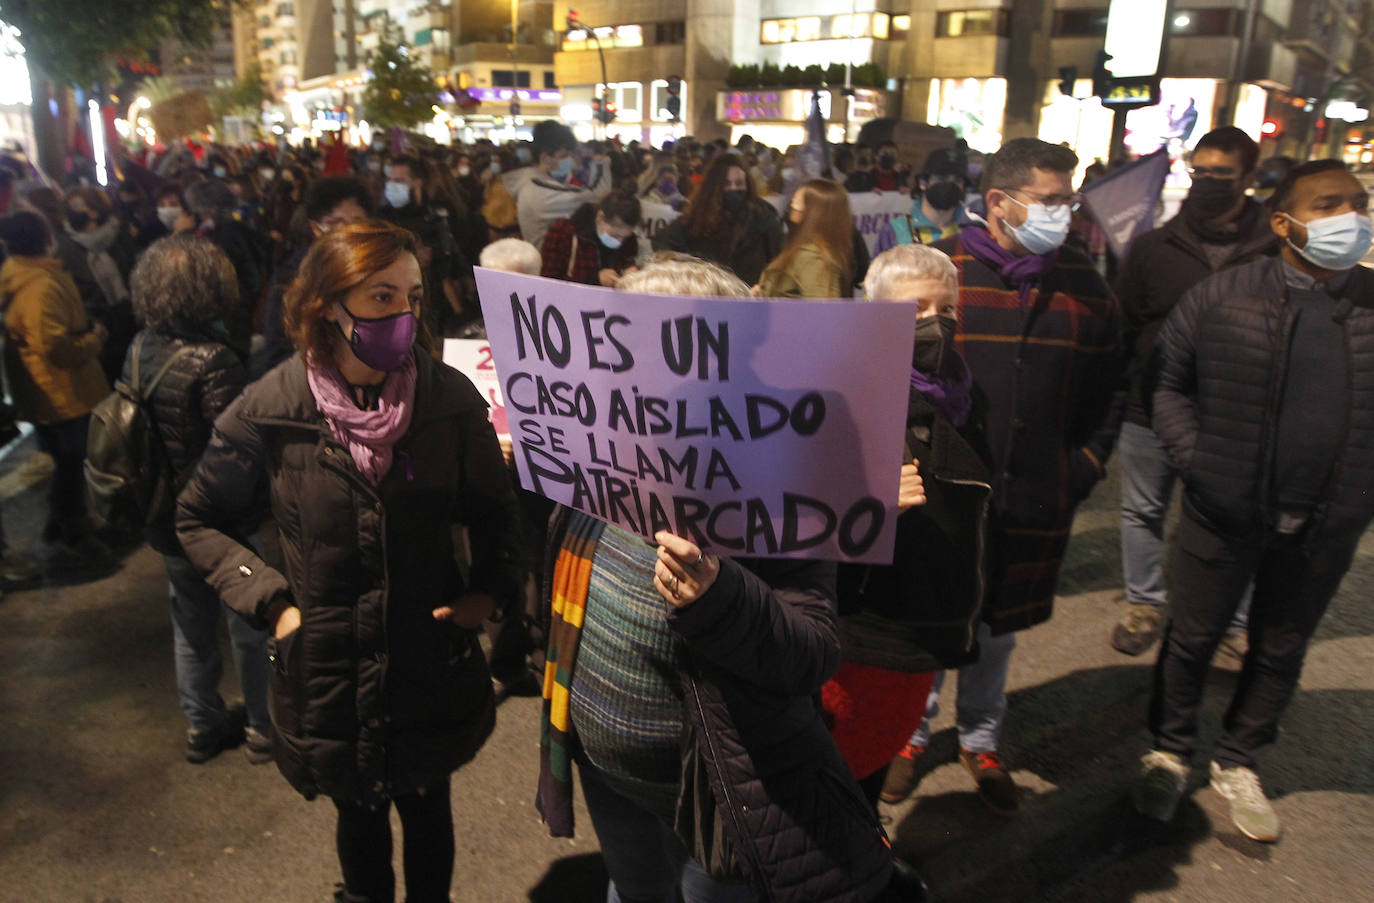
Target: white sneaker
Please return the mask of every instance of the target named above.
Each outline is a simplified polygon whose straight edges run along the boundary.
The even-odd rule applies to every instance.
[[[1150,750],[1141,758],[1141,774],[1131,789],[1134,808],[1142,815],[1164,822],[1171,820],[1184,793],[1190,771],[1189,765],[1176,754],[1160,750]]]
[[[1264,793],[1258,775],[1251,769],[1241,766],[1223,768],[1213,761],[1210,768],[1211,786],[1216,792],[1229,801],[1230,815],[1234,824],[1246,836],[1259,842],[1272,843],[1278,840],[1280,833],[1280,823],[1271,803]]]

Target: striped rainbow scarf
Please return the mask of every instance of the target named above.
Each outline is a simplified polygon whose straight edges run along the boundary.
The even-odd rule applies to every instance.
[[[551,523],[551,539],[563,531],[550,583],[552,611],[542,692],[543,700],[540,739],[540,772],[535,804],[553,837],[572,837],[574,825],[571,744],[575,742],[570,725],[571,678],[584,618],[594,553],[605,528],[605,522],[561,508]]]

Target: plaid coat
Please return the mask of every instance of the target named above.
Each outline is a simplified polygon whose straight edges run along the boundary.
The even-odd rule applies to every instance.
[[[638,252],[637,237],[632,235],[616,250],[605,248],[599,241],[594,229],[589,232],[578,229],[572,219],[562,219],[553,223],[546,232],[541,252],[542,263],[540,276],[585,284],[598,285],[600,270],[608,268],[620,273],[635,264]]]
[[[935,244],[953,259],[960,277],[958,347],[973,372],[975,405],[985,413],[986,433],[993,460],[993,501],[989,529],[989,583],[984,615],[995,635],[1028,628],[1049,618],[1075,509],[1100,479],[1119,430],[1126,397],[1120,308],[1107,284],[1081,253],[1061,248],[1056,266],[1041,279],[1023,310],[1017,288],[1007,285],[997,270],[970,254],[958,236]]]

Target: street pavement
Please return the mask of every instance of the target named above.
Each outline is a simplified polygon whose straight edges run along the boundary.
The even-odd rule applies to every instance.
[[[1193,793],[1170,826],[1135,817],[1125,794],[1148,738],[1143,727],[1153,653],[1132,660],[1110,649],[1106,639],[1121,610],[1115,477],[1100,487],[1079,514],[1053,621],[1021,635],[1012,666],[1004,752],[1023,790],[1021,814],[1007,819],[984,809],[956,762],[951,680],[931,754],[949,761],[928,775],[911,801],[882,810],[897,849],[920,866],[943,903],[1178,901],[1184,903],[1374,899],[1374,605],[1374,542],[1367,540],[1310,649],[1302,683],[1261,772],[1285,828],[1278,845],[1258,845],[1241,836],[1204,780],[1206,757],[1199,754]],[[36,585],[6,589],[0,612],[0,903],[327,903],[337,878],[331,803],[299,798],[270,765],[252,767],[237,750],[197,767],[182,760],[183,721],[175,696],[166,580],[159,557],[142,548],[104,576],[55,567]],[[531,805],[537,769],[537,699],[513,697],[502,705],[495,733],[474,762],[457,772],[451,785],[457,828],[453,900],[588,903],[604,899],[605,876],[589,821],[579,803],[576,839],[550,840]],[[0,504],[11,545],[37,553],[45,474],[28,438],[0,466]],[[1218,668],[1208,689],[1202,741],[1213,740],[1236,673]]]

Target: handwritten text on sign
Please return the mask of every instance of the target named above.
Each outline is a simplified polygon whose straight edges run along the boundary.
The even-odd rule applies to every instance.
[[[717,299],[631,294],[479,268],[476,273],[490,343],[505,400],[522,486],[648,538],[663,528],[723,554],[891,562],[915,310],[915,304]]]

